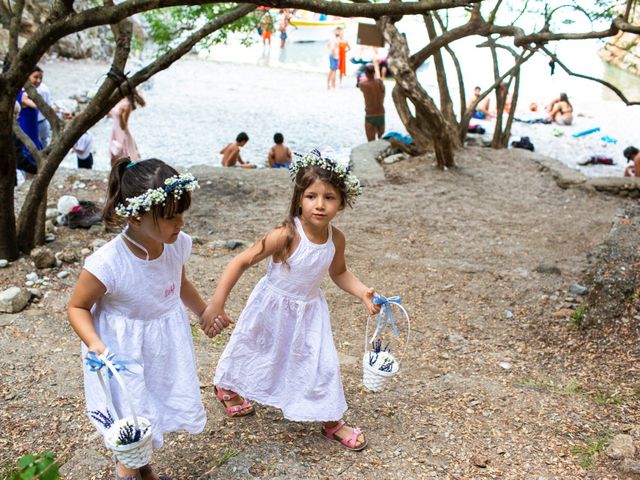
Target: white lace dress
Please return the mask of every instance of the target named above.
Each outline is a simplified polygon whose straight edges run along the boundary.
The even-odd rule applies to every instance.
[[[232,335],[218,363],[214,381],[216,385],[234,391],[251,400],[281,409],[285,418],[294,421],[332,421],[341,419],[347,408],[344,396],[337,353],[333,341],[327,302],[319,287],[334,257],[335,249],[330,228],[327,243],[314,245],[306,236],[298,218],[295,226],[300,236],[300,244],[288,260],[290,269],[282,264],[270,261],[267,274],[257,284],[238,320]]]
[[[191,253],[191,237],[181,232],[175,244],[165,244],[163,253],[156,259],[149,261],[135,257],[120,234],[86,259],[84,268],[95,276],[105,285],[107,292],[91,310],[97,333],[113,354],[135,360],[142,366],[142,371],[136,374],[124,373],[123,377],[132,398],[137,414],[151,420],[154,448],[160,448],[163,443],[163,433],[181,430],[199,434],[205,427],[206,417],[201,400],[190,325],[180,294],[182,268]],[[83,364],[87,411],[107,411],[106,401],[97,376]],[[126,416],[130,413],[116,380],[112,379],[109,383],[115,406],[119,416]],[[103,425],[91,419],[98,429],[104,431]],[[82,353],[85,358],[88,348],[83,344]]]

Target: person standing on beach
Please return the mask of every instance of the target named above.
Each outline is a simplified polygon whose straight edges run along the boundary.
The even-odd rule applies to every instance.
[[[336,79],[337,73],[339,66],[339,49],[340,37],[342,30],[339,26],[334,31],[333,36],[329,40],[327,45],[329,52],[329,62],[330,70],[328,75],[327,84],[328,89],[336,89]]]
[[[233,167],[237,165],[242,168],[256,168],[256,165],[244,161],[241,157],[240,150],[249,140],[248,136],[245,132],[241,132],[236,136],[236,141],[226,145],[220,152],[223,156],[220,164],[224,167]]]
[[[51,134],[51,127],[48,121],[40,110],[38,110],[37,120],[38,122],[38,137],[43,148],[47,147],[49,143]],[[44,72],[37,66],[37,70],[33,75],[38,77],[38,84],[34,83],[37,92],[48,105],[52,106],[52,100],[50,90],[46,84],[43,81]]]
[[[364,98],[365,108],[365,132],[368,141],[373,141],[377,138],[381,138],[385,130],[385,113],[384,106],[385,86],[379,76],[378,70],[374,65],[368,64],[364,70],[366,78],[358,84]]]
[[[274,29],[273,19],[272,19],[270,14],[268,10],[263,14],[260,25],[261,27],[261,34],[263,42],[264,47],[268,46],[269,48],[271,45],[271,36]]]
[[[280,20],[278,29],[280,33],[280,49],[284,48],[287,38],[287,30],[290,22],[291,14],[289,9],[283,9],[281,12]]]
[[[38,125],[37,118],[39,110],[24,88],[22,88],[17,97],[17,101],[20,106],[20,110],[18,116],[18,124],[23,131],[33,142],[37,150],[42,149],[38,134]],[[25,161],[21,169],[29,175],[26,176],[37,174],[37,162],[24,144],[23,151]],[[42,70],[36,65],[28,78],[32,85],[37,88],[42,80]]]
[[[339,64],[340,82],[341,84],[343,79],[346,75],[346,54],[350,49],[349,42],[344,39],[344,30],[340,29],[339,39],[338,43],[339,55]]]
[[[146,103],[143,97],[138,93],[136,89],[133,89],[130,95],[123,98],[116,104],[108,114],[113,123],[109,149],[112,167],[120,157],[128,157],[133,162],[139,160],[140,156],[137,145],[129,129],[129,119],[132,111],[139,106],[144,107]]]

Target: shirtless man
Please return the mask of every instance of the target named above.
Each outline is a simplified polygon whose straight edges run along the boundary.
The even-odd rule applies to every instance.
[[[248,142],[249,138],[245,131],[238,134],[235,142],[230,143],[223,148],[220,152],[223,156],[221,163],[223,167],[228,167],[239,166],[242,168],[256,168],[256,165],[245,161],[241,158],[240,149]]]
[[[284,145],[284,136],[280,133],[276,133],[273,138],[275,143],[269,151],[268,156],[268,165],[272,168],[288,168],[292,157],[292,153],[290,149]]]
[[[327,84],[328,89],[336,89],[336,81],[337,73],[339,66],[339,50],[340,38],[342,31],[341,27],[336,27],[333,37],[328,41],[329,58],[330,70],[328,75]]]
[[[632,163],[626,167],[624,172],[624,176],[640,176],[640,151],[637,147],[629,146],[624,150],[623,154],[627,161]]]
[[[381,138],[385,130],[385,114],[384,105],[385,87],[379,75],[379,70],[373,65],[367,65],[364,70],[366,76],[365,80],[361,81],[358,85],[363,94],[365,105],[365,131],[368,141],[374,141],[376,137]]]

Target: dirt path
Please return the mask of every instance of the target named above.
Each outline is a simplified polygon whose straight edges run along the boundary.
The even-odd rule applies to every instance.
[[[496,478],[519,479],[626,478],[601,451],[613,434],[629,431],[638,418],[638,386],[632,374],[637,348],[615,356],[569,327],[569,318],[553,316],[560,309],[580,302],[568,292],[570,284],[580,280],[590,250],[604,239],[622,199],[574,190],[562,190],[522,152],[470,149],[461,154],[457,171],[438,172],[425,162],[407,161],[385,167],[387,181],[369,187],[353,211],[347,211],[336,223],[346,232],[349,267],[384,295],[399,294],[412,317],[415,332],[400,375],[392,379],[383,393],[371,394],[361,387],[361,359],[365,318],[359,303],[327,282],[324,289],[330,304],[336,344],[341,355],[343,380],[350,408],[346,418],[367,430],[370,447],[360,454],[350,453],[322,439],[318,425],[285,422],[274,408],[259,408],[257,416],[239,420],[227,419],[213,395],[212,370],[229,334],[210,340],[194,329],[202,392],[209,420],[203,435],[172,434],[154,458],[160,470],[180,479],[213,478],[430,478],[447,479]],[[65,463],[66,478],[108,478],[110,464],[84,414],[78,342],[66,321],[63,309],[80,267],[65,265],[71,276],[51,283],[46,298],[17,316],[0,315],[0,399],[0,460],[15,459],[22,453],[52,449]],[[207,296],[233,252],[215,247],[218,240],[240,239],[250,243],[282,219],[289,196],[288,175],[283,171],[215,170],[200,174],[202,189],[197,192],[186,230],[197,238],[188,270],[197,287]],[[237,315],[266,266],[262,264],[246,273],[231,295],[227,311]],[[87,233],[59,228],[53,250],[69,245],[79,253],[96,235],[95,227]],[[6,288],[31,269],[25,260],[0,271],[0,286]],[[101,181],[95,178],[84,193],[99,198]]]

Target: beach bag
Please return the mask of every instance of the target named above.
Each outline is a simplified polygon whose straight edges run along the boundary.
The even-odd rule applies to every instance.
[[[127,388],[119,372],[128,370],[124,362],[117,362],[114,355],[105,350],[100,356],[90,351],[86,358],[86,362],[90,369],[97,374],[102,388],[105,394],[108,409],[106,413],[98,411],[89,412],[91,416],[105,427],[104,437],[107,445],[112,451],[116,460],[128,468],[137,469],[150,463],[153,451],[152,434],[152,427],[149,420],[137,415]],[[115,378],[122,391],[123,397],[129,408],[130,415],[119,419],[104,375]]]
[[[373,335],[369,338],[369,326],[371,322],[371,315],[367,319],[365,333],[365,351],[363,357],[363,385],[372,392],[379,392],[383,390],[387,379],[397,374],[400,368],[400,363],[406,352],[410,337],[410,321],[408,313],[400,303],[400,296],[387,298],[377,294],[373,300],[374,304],[381,305],[381,310],[377,317],[377,322]],[[394,307],[399,310],[402,318],[406,324],[406,331],[401,355],[397,358],[392,354],[389,346],[391,342],[383,336],[388,325],[393,334],[397,339],[401,336],[393,314]]]
[[[534,151],[534,146],[530,140],[531,139],[527,136],[523,136],[517,141],[513,141],[510,145],[514,148],[528,149],[526,150]]]

